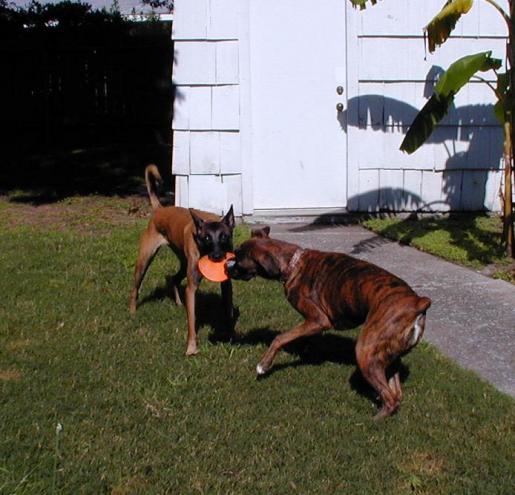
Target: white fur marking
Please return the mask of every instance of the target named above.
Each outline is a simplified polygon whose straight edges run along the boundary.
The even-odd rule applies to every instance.
[[[422,314],[418,315],[414,323],[412,336],[408,345],[413,346],[417,344],[421,336],[423,329],[422,325],[420,323],[420,319],[424,317],[424,316],[425,315]]]
[[[258,375],[264,375],[266,372],[262,366],[260,365],[262,364],[258,364],[256,367],[256,371]]]

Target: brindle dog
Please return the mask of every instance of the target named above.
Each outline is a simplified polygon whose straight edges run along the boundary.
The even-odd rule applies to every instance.
[[[177,305],[183,305],[178,291],[182,280],[186,277],[187,285],[185,289],[188,330],[186,356],[198,354],[195,317],[195,294],[202,278],[198,268],[198,260],[206,254],[212,261],[222,261],[227,253],[233,250],[232,237],[235,222],[232,205],[223,219],[212,213],[178,207],[162,207],[156,193],[156,183],[162,181],[156,165],[148,165],[145,171],[146,185],[153,211],[147,227],[140,237],[138,258],[135,266],[133,286],[130,295],[129,304],[130,314],[135,315],[139,290],[146,272],[156,253],[162,245],[167,245],[174,251],[180,262],[179,271],[172,278],[175,301]],[[232,285],[230,280],[221,283],[221,288],[224,310],[227,322],[227,333],[232,335],[234,327],[234,313],[232,299]]]
[[[423,334],[427,309],[432,305],[428,297],[420,297],[403,281],[380,267],[344,254],[302,249],[297,245],[269,238],[270,227],[252,231],[252,238],[241,245],[236,251],[236,258],[227,263],[230,278],[248,280],[256,276],[282,281],[288,301],[306,319],[291,330],[277,336],[263,356],[256,369],[258,375],[263,375],[269,370],[278,351],[287,344],[297,338],[316,334],[330,328],[346,323],[354,326],[363,324],[356,346],[357,363],[363,375],[380,396],[383,404],[375,419],[389,416],[398,410],[402,397],[402,392],[398,369],[387,379],[387,368],[418,343]]]

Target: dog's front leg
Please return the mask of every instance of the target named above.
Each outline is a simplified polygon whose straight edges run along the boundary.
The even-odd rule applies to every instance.
[[[187,286],[185,292],[186,299],[187,321],[188,326],[187,343],[186,356],[192,356],[198,353],[197,344],[195,308],[195,298],[197,289],[200,283],[200,275],[194,270],[188,271],[187,282]]]
[[[324,319],[311,320],[307,320],[285,333],[279,335],[274,339],[257,366],[256,371],[258,375],[264,375],[270,368],[277,354],[283,347],[297,338],[313,335],[321,332],[331,327],[331,326],[327,319],[323,318]]]
[[[226,320],[226,331],[228,335],[232,337],[234,333],[234,312],[232,290],[232,282],[229,280],[221,283],[221,288],[222,300],[224,309],[224,313]]]

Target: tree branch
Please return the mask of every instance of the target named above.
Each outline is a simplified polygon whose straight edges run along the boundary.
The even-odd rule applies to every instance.
[[[501,95],[500,94],[497,90],[490,82],[483,78],[479,76],[474,75],[472,78],[482,82],[489,86],[497,97],[500,98]]]
[[[509,15],[499,6],[495,0],[485,0],[485,1],[493,6],[501,15],[505,21],[507,25],[509,30],[511,30],[511,23]]]

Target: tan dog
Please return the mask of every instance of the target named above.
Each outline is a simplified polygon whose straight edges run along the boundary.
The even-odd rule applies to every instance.
[[[402,280],[376,265],[339,253],[331,253],[305,249],[293,244],[272,239],[268,236],[270,228],[252,231],[252,238],[241,245],[236,251],[236,258],[227,262],[229,275],[235,279],[249,280],[255,276],[283,281],[287,301],[306,319],[291,330],[276,337],[256,368],[258,375],[265,374],[269,370],[278,351],[287,344],[297,338],[316,334],[332,327],[363,325],[356,346],[357,363],[363,375],[380,396],[383,405],[376,418],[388,417],[398,409],[402,396],[399,372],[395,370],[391,377],[387,379],[387,368],[418,343],[424,331],[426,312],[432,301],[428,298],[419,296]]]
[[[136,312],[138,293],[148,267],[161,246],[168,245],[177,256],[180,262],[180,270],[172,277],[174,297],[177,305],[182,305],[179,290],[180,283],[186,276],[187,282],[185,294],[188,325],[188,331],[186,355],[193,355],[198,352],[195,319],[195,294],[202,278],[198,268],[198,259],[206,254],[213,261],[223,260],[226,253],[232,251],[232,235],[235,224],[232,206],[222,219],[216,215],[208,212],[178,207],[162,207],[156,193],[156,183],[162,180],[156,165],[148,165],[145,170],[145,180],[153,212],[146,230],[142,233],[139,243],[139,252],[135,268],[133,286],[130,294],[129,309],[132,316]],[[233,332],[234,325],[231,280],[221,283],[222,299],[229,333]]]

